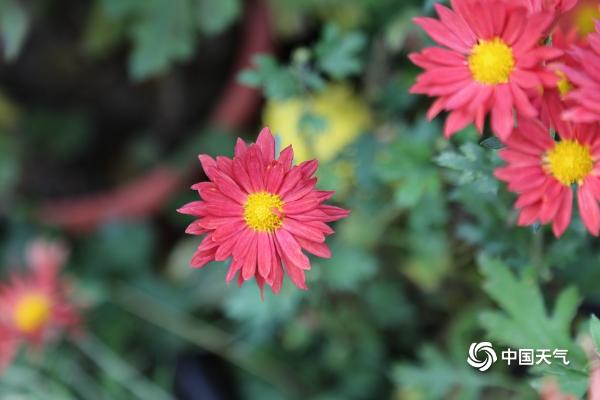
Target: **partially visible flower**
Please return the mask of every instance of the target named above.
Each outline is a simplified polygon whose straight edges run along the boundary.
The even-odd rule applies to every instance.
[[[522,226],[531,225],[537,222],[544,224],[552,222],[553,234],[559,238],[568,226],[572,216],[573,187],[576,187],[576,194],[581,218],[588,231],[597,237],[600,230],[600,210],[598,203],[600,196],[600,125],[575,125],[568,123],[562,123],[558,131],[561,141],[554,141],[549,134],[548,129],[537,120],[531,119],[520,119],[517,127],[506,142],[506,148],[500,151],[499,155],[508,165],[495,170],[495,176],[508,183],[508,189],[519,194],[515,206],[520,212],[518,224]]]
[[[531,14],[542,12],[549,12],[553,14],[553,23],[552,28],[558,20],[562,18],[562,16],[574,7],[578,2],[578,0],[505,0],[509,3],[520,5],[525,5]]]
[[[282,146],[293,145],[295,158],[299,162],[314,158],[324,162],[330,161],[361,134],[370,128],[372,119],[368,105],[345,84],[331,84],[309,99],[293,98],[281,101],[271,99],[267,104],[264,111],[263,120],[282,141]],[[303,119],[308,115],[322,120],[323,125],[320,130],[303,124]]]
[[[256,142],[249,145],[238,138],[233,159],[221,156],[214,159],[207,155],[198,156],[209,181],[196,184],[192,188],[198,191],[202,199],[188,204],[177,211],[199,218],[187,228],[186,233],[205,236],[193,257],[191,263],[195,268],[201,268],[211,261],[223,261],[232,258],[226,278],[228,283],[237,275],[239,285],[254,277],[261,291],[266,283],[276,294],[282,287],[284,266],[291,281],[301,289],[307,289],[304,271],[311,269],[310,261],[303,251],[328,259],[332,255],[324,239],[334,232],[326,223],[346,217],[350,211],[324,204],[335,192],[315,190],[317,178],[313,177],[318,165],[316,160],[306,161],[297,166],[292,165],[293,151],[290,145],[275,159],[275,141],[269,129],[265,127],[259,135]]]
[[[559,24],[565,32],[574,31],[580,38],[584,38],[589,34],[595,32],[595,20],[600,19],[599,0],[579,0],[574,7],[560,18]]]
[[[410,55],[410,59],[425,70],[418,78],[410,92],[437,97],[427,115],[430,120],[443,110],[449,111],[444,130],[445,137],[449,137],[474,121],[479,132],[482,132],[486,115],[491,114],[491,125],[493,132],[503,140],[507,139],[514,126],[514,110],[523,117],[535,117],[539,113],[531,103],[529,93],[543,86],[550,87],[555,85],[559,77],[544,68],[544,63],[563,54],[559,49],[543,46],[540,42],[553,21],[553,12],[530,13],[526,7],[498,1],[464,0],[452,0],[452,10],[437,3],[435,7],[440,19],[426,18],[416,18],[415,22],[423,28],[431,38],[445,47],[433,47]]]
[[[516,0],[517,2],[521,2],[527,5],[528,8],[531,13],[535,13],[543,11],[550,11],[559,14],[564,13],[572,9],[578,2],[578,0]]]
[[[579,123],[588,123],[600,121],[600,22],[596,22],[596,32],[589,35],[587,39],[589,47],[576,46],[570,53],[577,64],[576,67],[566,65],[561,68],[575,88],[568,94],[566,98],[573,101],[575,104],[563,113],[563,118],[567,120]]]
[[[568,50],[573,46],[577,39],[576,33],[573,31],[565,34],[559,26],[552,34],[552,46],[564,51],[563,55],[559,58],[548,64],[548,69],[556,74],[559,79],[554,87],[541,88],[539,96],[534,100],[534,104],[540,111],[540,119],[547,125],[556,130],[562,121],[562,113],[569,107],[573,105],[573,102],[567,99],[567,95],[572,91],[573,87],[567,76],[562,70],[562,65],[575,66],[576,62],[571,56]]]
[[[13,273],[7,283],[0,284],[0,372],[9,365],[14,355],[22,344],[30,345],[34,349],[40,349],[47,343],[54,340],[66,332],[76,333],[79,327],[80,318],[75,308],[69,301],[67,287],[58,275],[66,259],[67,251],[61,244],[42,241],[35,241],[28,248],[27,253],[28,271],[19,273]]]

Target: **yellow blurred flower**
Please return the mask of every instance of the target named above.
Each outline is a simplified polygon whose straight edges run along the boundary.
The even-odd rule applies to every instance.
[[[589,34],[595,31],[595,20],[600,18],[600,11],[598,7],[600,4],[600,0],[579,0],[574,8],[561,16],[560,24],[565,32],[568,32],[574,28],[579,36],[579,37],[584,38]]]
[[[279,136],[283,148],[291,144],[294,149],[295,161],[300,162],[314,157],[323,162],[331,160],[358,136],[366,130],[370,128],[372,121],[371,113],[366,103],[351,90],[350,86],[343,84],[332,84],[309,99],[294,98],[282,101],[269,101],[265,107],[263,117],[264,125],[269,126],[273,132]],[[322,129],[315,132],[304,125],[301,121],[308,116],[323,120]]]
[[[600,18],[600,12],[598,8],[598,1],[594,1],[592,2],[588,1],[583,4],[576,6],[575,13],[575,25],[577,28],[580,36],[586,36],[591,33],[595,31],[595,20]]]

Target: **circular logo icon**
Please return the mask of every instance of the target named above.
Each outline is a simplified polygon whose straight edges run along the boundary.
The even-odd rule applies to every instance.
[[[479,343],[472,343],[470,346],[467,361],[469,365],[483,372],[489,369],[493,363],[497,362],[497,356],[490,342],[481,342]],[[484,356],[481,359],[480,356]]]

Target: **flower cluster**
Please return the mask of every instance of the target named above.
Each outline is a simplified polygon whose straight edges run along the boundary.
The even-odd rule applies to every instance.
[[[439,18],[416,18],[415,22],[436,42],[444,47],[431,47],[410,55],[410,60],[423,69],[411,91],[437,98],[427,113],[430,120],[444,110],[448,113],[444,129],[445,136],[450,137],[472,122],[482,134],[488,115],[492,133],[507,146],[499,154],[507,164],[495,171],[496,177],[508,183],[508,189],[519,195],[515,206],[519,211],[518,225],[551,223],[555,236],[561,236],[571,221],[573,196],[577,197],[579,214],[588,231],[594,235],[600,234],[600,22],[595,22],[595,32],[590,33],[590,25],[599,14],[597,2],[568,0],[451,0],[451,9],[439,4],[435,6]]]
[[[196,235],[205,235],[192,260],[192,267],[201,268],[211,261],[223,261],[232,258],[226,278],[228,283],[237,276],[239,285],[253,277],[262,291],[266,283],[276,294],[281,288],[285,270],[293,283],[301,289],[306,289],[304,272],[312,267],[304,251],[320,257],[328,258],[331,254],[324,238],[334,232],[326,223],[346,217],[349,211],[323,203],[332,197],[335,192],[316,190],[317,177],[313,177],[318,165],[317,160],[305,161],[297,166],[293,165],[294,154],[291,145],[285,148],[275,157],[275,141],[269,129],[265,128],[260,133],[256,142],[249,145],[238,138],[233,159],[221,156],[214,159],[207,155],[200,155],[199,159],[209,181],[196,184],[191,187],[197,191],[202,199],[183,206],[178,212],[198,217],[185,232]]]
[[[57,243],[50,243],[42,241],[36,241],[31,244],[27,251],[28,270],[20,273],[13,273],[7,282],[0,284],[0,373],[11,363],[22,344],[28,344],[32,350],[40,350],[45,344],[58,338],[67,330],[74,334],[78,333],[80,318],[74,306],[69,302],[66,284],[59,277],[60,271],[66,259],[67,253],[64,247]]]

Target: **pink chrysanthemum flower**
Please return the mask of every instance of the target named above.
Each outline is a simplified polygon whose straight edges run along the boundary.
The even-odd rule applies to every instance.
[[[283,279],[283,266],[294,285],[306,290],[304,271],[311,268],[310,261],[302,250],[320,257],[329,258],[331,254],[324,238],[334,232],[326,223],[346,217],[350,211],[324,204],[335,192],[315,190],[317,178],[313,177],[318,165],[316,160],[304,162],[297,166],[292,165],[293,152],[291,145],[280,152],[279,159],[275,159],[275,141],[268,128],[263,128],[255,144],[248,145],[238,138],[233,159],[222,157],[214,159],[207,155],[198,156],[209,181],[196,184],[192,188],[198,191],[203,200],[186,204],[179,212],[200,217],[185,230],[189,234],[206,235],[192,259],[192,266],[199,268],[214,260],[221,261],[232,258],[226,278],[228,283],[238,274],[238,284],[254,277],[262,292],[265,282],[276,293],[280,290]]]
[[[565,65],[562,69],[574,87],[572,91],[566,96],[576,104],[563,113],[563,118],[567,120],[579,123],[585,123],[600,122],[600,22],[596,22],[596,32],[587,37],[588,47],[577,46],[569,53],[577,63],[576,67]]]
[[[506,142],[506,148],[500,151],[500,157],[507,162],[507,166],[495,170],[495,177],[507,182],[509,191],[518,193],[518,198],[514,206],[520,210],[518,224],[523,226],[537,222],[544,224],[551,222],[555,236],[560,237],[570,223],[572,211],[573,188],[575,185],[580,216],[588,231],[597,236],[600,229],[600,210],[598,204],[600,197],[600,125],[577,125],[562,123],[559,128],[560,141],[552,140],[548,129],[535,119],[520,119],[517,127]]]
[[[28,271],[20,273],[14,273],[7,283],[0,284],[0,372],[9,364],[19,348],[23,344],[29,344],[35,350],[41,349],[47,342],[52,341],[67,330],[74,334],[78,332],[80,318],[72,304],[68,301],[67,288],[63,281],[58,277],[67,255],[66,249],[61,244],[36,241],[31,244],[27,251]]]
[[[443,110],[449,111],[444,130],[445,137],[449,137],[472,122],[482,131],[486,115],[491,112],[491,126],[494,133],[505,140],[513,130],[514,108],[521,116],[537,117],[537,111],[530,101],[530,92],[544,86],[556,85],[557,77],[544,68],[543,62],[561,55],[561,50],[539,45],[553,20],[553,12],[529,13],[526,7],[498,1],[466,0],[451,0],[452,10],[437,3],[435,7],[440,19],[426,18],[416,18],[415,22],[423,28],[431,38],[447,48],[432,47],[410,55],[410,59],[425,70],[418,78],[410,92],[438,97],[429,110],[427,115],[430,120]]]

